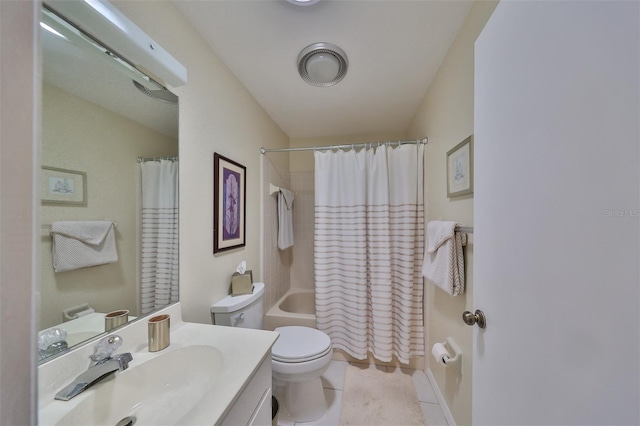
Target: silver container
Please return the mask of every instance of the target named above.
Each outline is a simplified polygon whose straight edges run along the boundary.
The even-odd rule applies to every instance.
[[[167,313],[150,318],[148,322],[148,340],[149,352],[154,352],[162,350],[169,346],[170,342],[170,317]]]
[[[128,321],[129,310],[119,310],[110,312],[105,315],[105,331],[109,331],[115,328],[127,323]]]

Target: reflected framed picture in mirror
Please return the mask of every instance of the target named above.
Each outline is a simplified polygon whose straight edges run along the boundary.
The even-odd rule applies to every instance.
[[[87,176],[85,172],[71,170],[45,166],[42,166],[41,193],[41,205],[77,206],[87,207]]]
[[[214,207],[213,254],[246,246],[245,245],[246,191],[246,168],[240,164],[214,152]]]

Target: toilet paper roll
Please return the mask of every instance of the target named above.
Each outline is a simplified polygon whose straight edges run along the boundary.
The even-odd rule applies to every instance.
[[[432,348],[432,354],[439,364],[446,366],[448,361],[451,357],[451,355],[448,351],[445,345],[441,343],[435,343]]]

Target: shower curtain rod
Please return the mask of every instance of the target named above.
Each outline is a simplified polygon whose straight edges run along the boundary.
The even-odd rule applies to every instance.
[[[259,149],[262,155],[268,152],[284,152],[318,150],[347,149],[364,148],[392,144],[396,145],[415,144],[428,144],[428,138],[424,138],[416,140],[392,141],[384,142],[359,143],[355,144],[332,145],[326,146],[300,147],[294,148],[277,148],[271,149],[263,148]]]
[[[174,161],[178,160],[178,156],[174,156],[170,157],[138,157],[136,162],[140,163],[150,161],[154,161],[165,160]]]

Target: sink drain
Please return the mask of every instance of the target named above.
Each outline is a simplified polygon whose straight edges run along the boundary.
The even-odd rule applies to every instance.
[[[117,426],[132,426],[136,423],[137,419],[135,416],[129,416],[120,420],[116,425]]]

